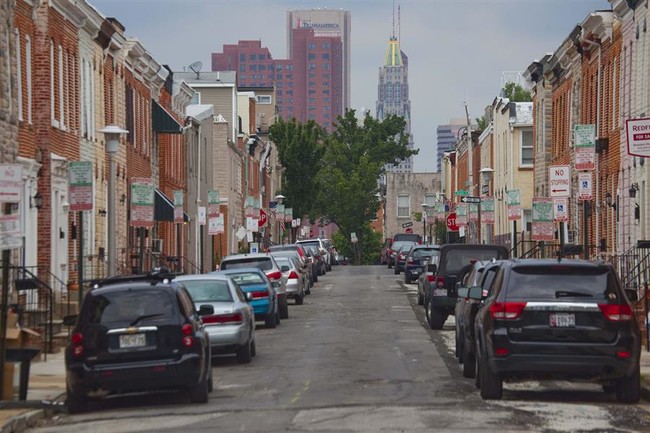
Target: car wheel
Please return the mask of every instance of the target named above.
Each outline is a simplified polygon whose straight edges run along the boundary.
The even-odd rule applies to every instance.
[[[87,411],[87,403],[86,399],[85,399],[80,396],[75,394],[67,387],[66,394],[66,404],[67,410],[69,414],[75,414],[82,413]]]
[[[247,341],[245,345],[241,346],[237,349],[236,356],[238,363],[250,363],[252,359],[252,353],[253,339]]]
[[[634,372],[631,376],[625,377],[616,381],[616,397],[618,402],[625,403],[636,403],[639,401],[641,392],[640,385],[640,368],[638,364],[637,365]]]
[[[480,371],[479,366],[481,362],[477,355],[475,355],[475,363],[474,361],[475,367],[475,379],[474,383],[476,389],[480,389]],[[479,352],[476,350],[475,354]]]
[[[408,276],[406,272],[405,271],[404,277],[405,277],[404,279],[406,284],[410,284],[411,283],[411,279]]]
[[[280,308],[276,308],[275,314],[276,318],[276,324],[279,325],[280,323],[280,319],[281,321],[279,309]]]
[[[301,293],[300,295],[295,298],[295,305],[303,305],[305,293]]]
[[[616,385],[613,383],[604,383],[603,385],[602,383],[602,388],[605,393],[610,394],[616,392]]]
[[[463,377],[470,378],[474,378],[476,374],[476,358],[473,352],[465,345],[463,352],[464,357],[463,358]]]
[[[209,381],[208,379],[209,373],[207,373],[198,384],[192,387],[189,392],[189,398],[192,403],[207,403],[209,396]]]
[[[391,269],[393,267],[390,261],[388,261],[387,264],[388,269]]]
[[[253,339],[251,343],[251,356],[254,357],[255,357],[257,353],[256,352],[256,343],[254,339]]]
[[[493,399],[497,400],[502,398],[503,384],[500,375],[493,373],[490,369],[486,361],[482,361],[479,367],[480,373],[480,395],[484,400]]]
[[[429,302],[429,307],[428,324],[432,330],[441,330],[447,318],[447,314],[442,311],[431,306],[431,299]]]
[[[314,284],[316,282],[318,282],[318,274],[319,274],[317,270],[316,274],[313,275],[313,280]]]
[[[280,299],[279,306],[279,310],[281,319],[288,319],[289,316],[287,299],[286,295],[281,298]]]
[[[398,270],[397,264],[394,268],[394,273],[395,275],[399,275],[400,273],[399,268]]]
[[[418,291],[417,300],[417,304],[419,305],[423,305],[424,303],[424,299],[422,294]]]
[[[266,317],[265,315],[265,328],[274,329],[277,325],[277,321],[276,314],[273,312],[270,313],[267,313]]]

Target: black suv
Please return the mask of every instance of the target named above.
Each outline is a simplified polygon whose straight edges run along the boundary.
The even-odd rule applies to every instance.
[[[154,272],[147,275],[115,277],[96,282],[84,298],[79,315],[64,317],[65,325],[74,325],[69,343],[65,351],[67,408],[70,413],[86,411],[88,399],[99,398],[114,394],[164,390],[187,390],[192,402],[206,403],[212,387],[212,371],[208,337],[200,316],[215,314],[211,305],[204,306],[197,312],[189,294],[183,284],[172,281],[173,275],[162,272]]]
[[[607,263],[579,260],[531,259],[503,261],[497,270],[490,294],[484,297],[480,287],[470,288],[470,299],[483,300],[475,320],[475,335],[479,385],[482,399],[498,399],[502,397],[503,380],[542,380],[547,379],[584,380],[601,384],[605,392],[615,392],[618,402],[635,403],[640,399],[640,331],[630,300],[636,301],[636,291],[630,290],[629,296],[622,287],[613,267]]]
[[[458,274],[474,261],[488,261],[494,259],[499,260],[509,258],[509,253],[506,247],[498,245],[468,244],[445,244],[440,248],[438,264],[429,264],[427,270],[433,274],[429,290],[425,292],[424,297],[425,316],[431,329],[438,330],[442,328],[449,315],[454,313],[457,299],[456,283]]]

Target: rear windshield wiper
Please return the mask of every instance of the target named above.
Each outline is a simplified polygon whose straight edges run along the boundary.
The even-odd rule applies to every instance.
[[[152,318],[163,316],[163,314],[159,313],[155,314],[152,314],[140,316],[137,318],[132,322],[131,322],[129,326],[134,326],[139,322],[142,320]]]
[[[593,295],[589,293],[584,292],[572,291],[557,291],[555,292],[555,296],[556,298],[567,297],[593,297]]]

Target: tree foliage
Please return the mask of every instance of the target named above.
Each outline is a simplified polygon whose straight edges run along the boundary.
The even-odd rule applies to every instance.
[[[385,171],[385,164],[396,164],[417,152],[407,148],[409,138],[405,130],[406,122],[402,117],[392,115],[381,121],[367,114],[361,123],[356,117],[354,110],[347,110],[344,116],[339,116],[332,133],[328,133],[311,121],[303,125],[293,120],[288,122],[280,121],[271,127],[271,138],[278,147],[280,161],[285,169],[282,193],[294,209],[294,215],[307,216],[313,221],[322,218],[335,223],[340,231],[342,242],[350,242],[350,234],[355,232],[357,239],[355,263],[367,262],[370,245],[378,251],[379,243],[369,227],[369,222],[376,214],[377,205],[378,179]]]
[[[476,118],[476,123],[479,131],[483,131],[487,128],[488,124],[488,122],[485,116],[481,116],[480,118]]]
[[[522,86],[513,82],[507,82],[502,89],[502,93],[504,97],[509,99],[510,102],[532,102],[532,97],[529,91],[525,90]]]

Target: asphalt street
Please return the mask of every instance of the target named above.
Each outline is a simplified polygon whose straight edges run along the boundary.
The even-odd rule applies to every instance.
[[[647,404],[625,405],[617,403],[597,385],[562,382],[505,384],[504,400],[486,402],[481,399],[471,379],[463,379],[459,365],[453,356],[453,317],[442,331],[430,331],[425,324],[422,308],[416,305],[416,285],[404,285],[402,275],[398,276],[384,266],[335,266],[333,271],[321,277],[302,306],[290,305],[290,316],[275,329],[257,328],[257,355],[249,365],[238,365],[232,356],[220,357],[213,362],[215,385],[208,404],[192,405],[180,394],[152,395],[148,394],[110,399],[91,406],[91,412],[76,416],[59,415],[43,426],[27,430],[34,433],[59,432],[201,432],[213,431],[234,432],[466,432],[574,432],[579,431],[650,432],[650,408]]]

